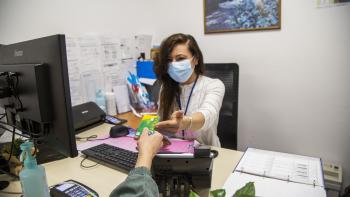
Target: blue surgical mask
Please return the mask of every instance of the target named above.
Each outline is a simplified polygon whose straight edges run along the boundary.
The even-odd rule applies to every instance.
[[[184,83],[185,82],[189,79],[193,72],[193,70],[191,66],[191,62],[190,59],[186,59],[181,61],[175,62],[170,62],[168,66],[168,73],[172,79],[180,83]]]

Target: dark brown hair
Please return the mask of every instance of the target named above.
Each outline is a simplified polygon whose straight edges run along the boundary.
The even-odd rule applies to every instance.
[[[174,80],[169,76],[168,72],[168,65],[170,62],[169,57],[173,49],[179,44],[186,44],[192,56],[198,60],[198,62],[194,70],[197,75],[204,74],[205,67],[204,66],[202,53],[195,39],[190,35],[183,34],[179,33],[180,34],[174,34],[165,39],[161,44],[160,48],[160,52],[155,60],[155,64],[154,68],[157,78],[161,82],[162,86],[162,90],[160,96],[160,104],[159,109],[161,120],[166,120],[170,118],[171,112],[175,105],[175,98],[181,95],[179,83]]]

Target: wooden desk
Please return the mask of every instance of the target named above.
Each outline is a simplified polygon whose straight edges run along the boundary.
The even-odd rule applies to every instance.
[[[128,113],[120,114],[116,115],[116,117],[123,119],[129,120],[128,121],[125,125],[127,125],[133,128],[137,128],[140,122],[141,118],[140,118],[136,116],[131,112],[126,112]]]
[[[103,197],[109,196],[112,190],[126,178],[127,174],[107,167],[102,165],[98,165],[92,168],[86,169],[80,167],[80,163],[83,158],[81,154],[77,157],[73,158],[68,158],[57,161],[44,164],[48,181],[48,185],[50,186],[64,181],[70,179],[76,180],[88,186],[97,191],[100,196]],[[214,160],[212,179],[212,186],[210,190],[218,189],[222,187],[225,181],[236,165],[243,154],[242,152],[221,148],[212,147],[217,150],[218,150],[219,154]],[[104,135],[108,133],[111,126],[110,124],[103,124],[99,126],[79,134],[78,136],[83,137],[89,136],[95,134],[100,135]],[[136,128],[140,119],[129,113],[122,115],[118,115],[118,117],[128,119],[128,125],[132,127]],[[19,180],[11,183],[10,186],[4,191],[15,192],[21,191]],[[85,160],[83,165],[92,165],[96,163],[89,160]],[[21,195],[7,195],[0,193],[0,196],[7,196],[12,197]],[[204,196],[209,191],[200,191],[201,196]]]

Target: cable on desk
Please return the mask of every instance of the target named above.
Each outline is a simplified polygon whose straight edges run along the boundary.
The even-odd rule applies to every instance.
[[[25,138],[30,138],[30,136],[28,136],[21,134],[17,132],[15,132],[15,134]],[[0,124],[0,128],[6,130],[10,132],[14,131],[7,128]]]
[[[88,157],[89,156],[85,156],[85,158],[80,162],[80,166],[83,168],[91,168],[96,166],[100,163],[97,163],[93,165],[87,166],[83,165],[83,163]]]
[[[4,126],[2,125],[6,125],[11,126],[11,127],[23,132],[22,130],[15,125],[10,124],[6,122],[0,121],[0,127],[8,131],[12,132],[12,130],[10,130]],[[29,134],[33,136],[28,136],[27,136],[23,134],[20,134],[16,132],[16,136],[17,135],[28,138],[35,138],[39,140],[42,140],[40,139],[44,136],[39,136],[40,135],[31,133]],[[35,135],[39,135],[38,136],[32,137]],[[28,132],[30,131],[26,131],[24,132]]]
[[[105,140],[110,138],[110,137],[99,139],[95,139],[99,136],[95,135],[90,135],[92,136],[84,137],[77,137],[76,135],[76,140],[81,141],[85,139],[87,140],[85,141],[92,141]]]

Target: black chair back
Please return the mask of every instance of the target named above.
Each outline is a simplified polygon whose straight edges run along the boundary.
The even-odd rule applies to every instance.
[[[208,63],[204,65],[206,68],[205,75],[212,78],[218,78],[224,83],[225,87],[225,94],[220,112],[219,118],[218,129],[218,135],[222,147],[237,150],[237,132],[238,110],[238,98],[239,76],[239,68],[238,64],[234,63]]]

